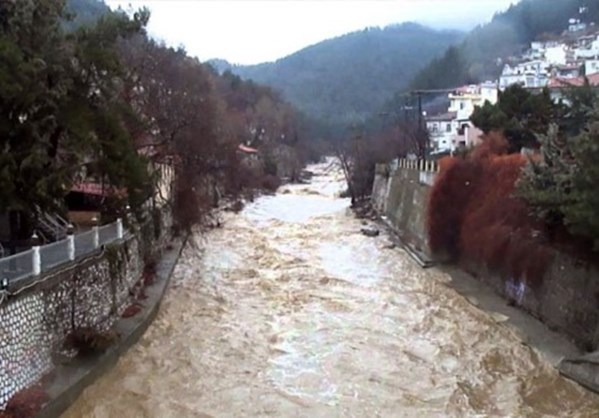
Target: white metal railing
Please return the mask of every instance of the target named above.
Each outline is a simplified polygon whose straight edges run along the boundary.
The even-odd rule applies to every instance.
[[[401,169],[419,171],[419,183],[428,185],[432,186],[439,171],[439,164],[435,161],[418,160],[400,159],[398,162],[398,167]]]
[[[39,247],[40,259],[41,267],[40,265],[40,270],[43,268],[48,269],[52,268],[70,259],[68,255],[69,238],[63,240],[52,243]]]
[[[46,271],[89,254],[96,250],[101,246],[124,238],[124,230],[121,218],[114,222],[100,227],[94,227],[89,231],[75,235],[68,235],[66,239],[41,246],[33,246],[30,250],[6,257],[0,258],[0,281],[9,283],[38,275]]]
[[[10,281],[17,280],[31,275],[33,268],[33,249],[28,251],[22,252],[11,256],[0,259],[0,273],[2,278],[6,278]]]

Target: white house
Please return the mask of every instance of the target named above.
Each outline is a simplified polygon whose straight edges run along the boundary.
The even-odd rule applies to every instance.
[[[599,57],[599,35],[592,35],[594,36],[581,37],[585,39],[579,42],[577,47],[574,50],[574,59],[593,59]]]
[[[551,68],[551,73],[552,77],[569,78],[576,78],[580,76],[582,67],[581,63],[573,63],[565,65],[556,65]]]
[[[577,32],[585,30],[587,28],[587,24],[578,19],[573,18],[569,20],[568,32]]]
[[[506,65],[503,70],[499,82],[499,87],[501,91],[513,84],[520,84],[525,87],[532,88],[544,87],[547,83],[549,79],[549,69],[551,65],[546,60],[535,60],[521,63],[515,66]]]
[[[482,106],[487,101],[492,104],[498,103],[498,88],[496,83],[490,82],[486,82],[479,85],[474,85],[464,86],[456,89],[448,95],[450,105],[447,113],[441,115],[431,116],[427,118],[427,125],[433,144],[434,150],[438,152],[451,152],[461,146],[469,147],[475,145],[479,140],[481,132],[472,125],[470,118],[476,106]]]
[[[558,44],[546,48],[544,55],[544,61],[551,65],[566,65],[568,60],[569,48],[564,44]]]
[[[599,73],[599,59],[589,59],[585,61],[584,70],[585,68],[585,75],[589,76],[590,75]]]
[[[592,34],[588,35],[585,35],[577,37],[573,45],[575,50],[576,49],[586,49],[591,48],[592,44],[596,41],[597,37],[597,34]]]
[[[442,114],[427,117],[426,122],[434,151],[451,151],[455,148],[454,139],[457,136],[458,126],[456,118],[457,115],[454,111]]]
[[[589,85],[596,90],[599,89],[599,73],[596,73],[585,76],[575,77],[576,78],[552,77],[546,87],[549,91],[551,97],[554,102],[562,102],[565,104],[569,104],[568,92],[573,88],[583,86],[588,81]],[[532,92],[541,90],[537,88],[538,89],[530,89]]]

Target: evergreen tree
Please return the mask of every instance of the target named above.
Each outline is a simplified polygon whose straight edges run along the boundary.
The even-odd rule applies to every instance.
[[[546,133],[550,123],[558,121],[563,115],[564,109],[561,104],[555,104],[551,98],[548,90],[544,90],[539,94],[531,93],[519,85],[513,85],[500,93],[498,102],[494,106],[487,102],[481,107],[477,107],[470,118],[473,124],[485,133],[492,131],[499,131],[504,134],[510,145],[509,152],[518,152],[523,148],[538,148],[537,135],[542,135]]]
[[[122,184],[134,177],[137,184],[144,175],[133,148],[130,136],[124,126],[125,120],[130,114],[127,104],[121,98],[120,86],[123,70],[116,51],[118,41],[143,30],[148,18],[147,12],[137,13],[132,20],[123,13],[108,14],[96,24],[66,35],[61,24],[67,17],[64,11],[64,0],[21,0],[0,2],[0,149],[0,212],[19,213],[19,218],[29,219],[12,236],[26,238],[30,233],[31,219],[39,208],[44,211],[61,211],[64,197],[84,165],[91,161],[97,176]]]
[[[534,214],[552,226],[564,225],[573,235],[587,238],[594,243],[594,250],[599,250],[599,214],[596,210],[599,206],[599,167],[597,163],[599,159],[599,105],[589,115],[584,129],[576,136],[570,137],[560,132],[557,125],[553,125],[546,136],[540,136],[542,159],[538,161],[532,160],[526,167],[518,186],[518,195],[524,198],[531,206]]]

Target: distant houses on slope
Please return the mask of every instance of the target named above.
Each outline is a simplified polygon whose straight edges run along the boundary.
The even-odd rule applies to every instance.
[[[548,89],[554,101],[565,100],[564,93],[568,88],[582,86],[587,80],[591,86],[599,86],[599,32],[594,25],[587,25],[571,20],[568,31],[558,40],[532,42],[529,49],[519,57],[513,57],[505,64],[499,80],[485,82],[480,84],[458,87],[449,92],[448,97],[450,105],[445,113],[426,116],[426,125],[430,135],[433,154],[452,153],[462,147],[471,147],[480,142],[481,132],[469,121],[476,106],[481,106],[487,101],[492,104],[497,103],[499,92],[514,84],[519,84],[528,89],[535,90]]]

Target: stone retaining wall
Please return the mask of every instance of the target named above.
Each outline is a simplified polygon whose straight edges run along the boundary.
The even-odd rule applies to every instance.
[[[372,196],[374,208],[382,215],[386,217],[388,223],[400,236],[405,242],[424,254],[429,254],[425,215],[430,187],[424,180],[430,176],[422,176],[423,173],[434,175],[436,171],[422,170],[416,163],[410,167],[405,163],[392,166],[384,164],[377,164]]]
[[[112,243],[87,256],[31,279],[7,286],[0,303],[0,409],[4,408],[13,395],[38,381],[54,368],[56,362],[64,362],[78,353],[64,343],[68,336],[76,330],[85,329],[101,332],[109,331],[137,296],[145,262],[162,250],[170,237],[171,218],[169,214],[162,213],[154,220],[145,222],[143,228],[135,229],[136,235],[129,234],[123,240]]]

